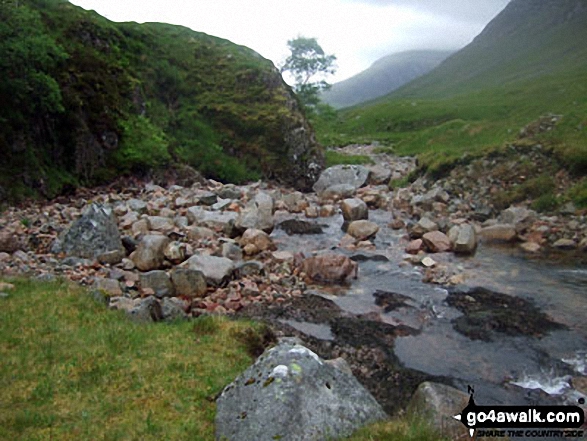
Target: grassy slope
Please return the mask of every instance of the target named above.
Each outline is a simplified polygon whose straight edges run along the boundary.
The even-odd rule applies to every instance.
[[[552,147],[564,164],[580,174],[587,172],[587,47],[580,42],[587,41],[587,7],[568,21],[566,12],[575,1],[547,2],[547,7],[535,9],[532,16],[527,8],[539,5],[536,0],[523,0],[513,2],[471,45],[450,58],[437,69],[387,97],[364,106],[359,106],[340,112],[337,119],[317,125],[320,139],[325,144],[335,145],[376,140],[392,146],[398,154],[419,155],[424,167],[438,173],[466,153],[476,155],[515,140],[521,127],[548,113],[563,114],[563,118],[555,131],[539,136],[539,140]]]
[[[251,348],[259,349],[261,327],[257,324],[211,317],[200,318],[193,321],[167,324],[137,324],[128,320],[122,312],[109,311],[102,305],[95,303],[82,288],[61,282],[43,283],[22,279],[10,280],[15,286],[7,298],[0,299],[0,439],[13,440],[74,440],[87,439],[130,440],[213,440],[215,410],[214,397],[253,361],[248,353]],[[424,424],[400,419],[376,424],[361,430],[350,439],[357,441],[392,439],[415,441],[441,439]]]

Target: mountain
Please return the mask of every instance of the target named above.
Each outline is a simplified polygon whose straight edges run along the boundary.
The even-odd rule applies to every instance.
[[[465,164],[476,156],[501,154],[513,145],[541,148],[550,153],[553,162],[580,180],[576,188],[568,188],[567,200],[587,201],[587,44],[587,0],[512,0],[469,45],[452,55],[429,73],[407,84],[390,94],[364,104],[340,110],[338,114],[320,127],[319,140],[325,145],[342,145],[378,141],[400,155],[417,155],[421,171],[440,176],[459,164]]]
[[[446,97],[466,92],[495,87],[499,88],[549,75],[567,74],[573,71],[584,70],[587,59],[587,21],[587,2],[583,0],[512,0],[467,47],[456,53],[429,74],[417,79],[392,95],[396,97]]]
[[[415,50],[391,54],[376,61],[366,70],[348,79],[332,85],[331,89],[322,94],[321,100],[325,103],[337,108],[347,107],[362,103],[388,94],[409,82],[429,72],[436,67],[452,53],[452,51]]]
[[[294,94],[271,62],[248,48],[182,27],[156,23],[113,23],[93,11],[88,12],[63,0],[0,1],[0,157],[0,200],[37,194],[52,197],[69,187],[107,182],[120,175],[185,172],[188,165],[217,180],[238,182],[262,177],[273,178],[301,189],[310,188],[323,164],[323,154]]]

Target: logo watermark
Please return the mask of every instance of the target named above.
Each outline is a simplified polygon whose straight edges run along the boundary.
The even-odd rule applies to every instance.
[[[579,406],[478,406],[474,399],[474,390],[469,386],[469,403],[461,413],[452,417],[466,426],[472,439],[477,429],[477,436],[490,436],[495,437],[516,436],[535,437],[576,438],[584,436],[584,432],[581,428],[585,422],[585,413]],[[580,404],[584,404],[585,400],[581,400]]]

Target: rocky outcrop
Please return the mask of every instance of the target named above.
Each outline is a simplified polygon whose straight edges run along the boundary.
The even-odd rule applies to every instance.
[[[282,339],[276,347],[268,350],[248,369],[224,390],[217,401],[216,438],[231,441],[251,440],[269,441],[278,439],[284,441],[323,441],[345,437],[365,424],[386,418],[386,414],[370,393],[345,369],[336,369],[336,363],[327,363],[312,351],[301,345],[298,339]]]
[[[328,188],[339,185],[350,185],[357,189],[365,185],[369,176],[369,171],[366,167],[355,165],[338,165],[329,168],[323,171],[318,180],[313,186],[313,190],[317,193],[321,193],[327,190]]]
[[[100,255],[112,251],[124,252],[116,218],[110,207],[99,204],[92,204],[85,211],[80,218],[71,225],[56,242],[53,247],[53,252],[63,252],[69,256],[75,256],[85,258],[96,258]]]

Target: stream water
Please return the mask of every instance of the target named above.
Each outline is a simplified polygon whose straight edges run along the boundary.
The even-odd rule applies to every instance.
[[[419,331],[411,335],[396,337],[394,352],[405,366],[433,375],[450,377],[465,392],[468,384],[474,387],[477,405],[574,404],[583,396],[571,387],[571,377],[587,373],[587,267],[580,264],[567,264],[530,260],[513,248],[495,248],[480,246],[474,257],[460,258],[448,254],[432,258],[449,259],[467,275],[467,286],[479,286],[512,296],[532,300],[539,309],[565,328],[550,332],[541,338],[518,335],[496,334],[492,341],[473,340],[457,332],[452,323],[462,312],[447,304],[448,291],[442,287],[422,282],[422,271],[402,261],[404,248],[399,242],[404,231],[394,231],[385,226],[389,221],[388,211],[370,211],[370,220],[381,226],[375,242],[377,251],[344,253],[357,259],[358,253],[365,257],[359,260],[359,278],[346,287],[321,290],[317,293],[332,300],[341,308],[354,314],[377,313],[383,321],[395,325],[404,325]],[[272,235],[280,250],[310,252],[335,248],[343,235],[340,216],[315,220],[324,226],[324,234],[308,236],[289,236],[277,228]],[[387,313],[375,303],[373,293],[378,290],[396,293],[407,297],[406,305]],[[289,324],[318,338],[329,339],[330,331],[327,324],[312,328],[293,322]]]

